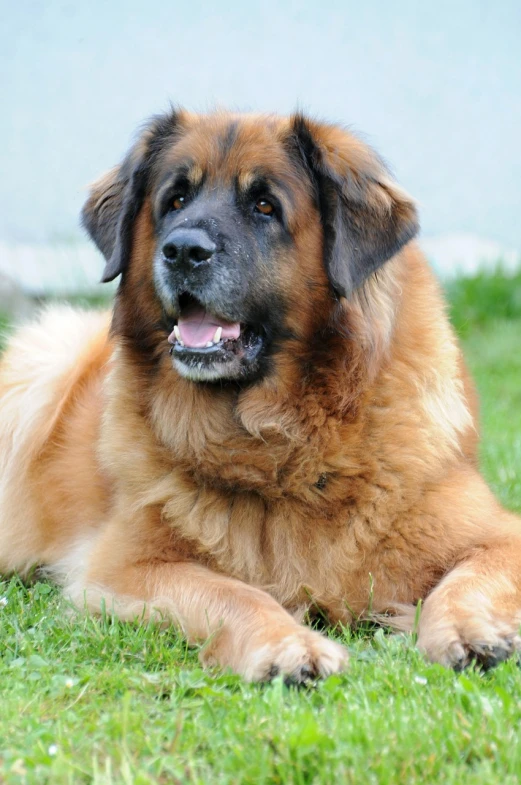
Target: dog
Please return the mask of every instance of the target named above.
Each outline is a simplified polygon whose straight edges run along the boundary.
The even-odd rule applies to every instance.
[[[109,607],[122,619],[153,618],[177,625],[190,644],[199,644],[202,664],[228,669],[256,682],[278,675],[298,684],[345,669],[347,649],[302,622],[317,609],[332,625],[348,625],[362,618],[383,618],[398,630],[412,630],[421,603],[417,644],[429,659],[457,669],[475,662],[486,668],[509,657],[518,647],[521,615],[521,521],[498,504],[479,473],[477,462],[476,397],[437,282],[416,243],[418,220],[414,201],[394,182],[378,155],[347,130],[296,114],[289,117],[172,111],[150,120],[122,163],[94,184],[83,211],[83,224],[106,260],[103,282],[120,278],[112,315],[53,306],[11,337],[0,368],[0,571],[24,575],[34,564],[45,567],[79,608]]]

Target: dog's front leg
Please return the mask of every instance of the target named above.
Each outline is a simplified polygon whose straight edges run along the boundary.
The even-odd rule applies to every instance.
[[[217,573],[195,562],[177,555],[169,537],[171,532],[162,524],[149,530],[149,536],[141,538],[147,528],[114,522],[106,529],[90,555],[88,568],[82,578],[69,582],[68,593],[79,606],[86,604],[91,611],[98,612],[103,605],[113,609],[118,617],[128,619],[162,617],[172,621],[180,627],[190,643],[202,643],[201,659],[204,664],[227,668],[251,681],[266,681],[280,674],[289,682],[299,683],[341,671],[347,663],[347,653],[344,647],[297,623],[289,613],[266,592],[237,580]]]

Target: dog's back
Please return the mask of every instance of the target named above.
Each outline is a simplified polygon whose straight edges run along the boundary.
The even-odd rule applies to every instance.
[[[109,313],[77,310],[66,306],[55,306],[43,311],[37,321],[24,326],[10,338],[0,364],[0,572],[16,571],[24,573],[44,556],[43,551],[51,546],[55,538],[43,537],[42,517],[44,513],[39,503],[37,489],[38,481],[45,481],[44,473],[39,472],[38,461],[52,443],[55,432],[65,411],[75,402],[85,385],[85,378],[97,375],[107,361],[109,352],[108,337]]]

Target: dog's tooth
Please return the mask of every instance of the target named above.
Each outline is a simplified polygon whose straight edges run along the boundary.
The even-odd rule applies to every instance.
[[[206,344],[206,348],[209,348],[213,346],[213,341],[208,341]]]
[[[216,330],[213,339],[213,343],[215,344],[219,342],[221,338],[222,332],[222,328],[220,325]]]
[[[182,344],[180,332],[178,325],[175,325],[173,329],[176,340]]]

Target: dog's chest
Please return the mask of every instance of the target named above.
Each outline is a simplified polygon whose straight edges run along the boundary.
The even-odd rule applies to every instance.
[[[278,499],[268,499],[257,492],[225,489],[202,483],[192,484],[190,494],[184,493],[181,505],[178,497],[172,499],[165,508],[166,515],[178,533],[194,544],[198,554],[214,569],[266,589],[287,607],[295,608],[317,604],[323,607],[337,606],[347,596],[357,604],[360,593],[365,597],[370,589],[369,576],[362,587],[358,587],[360,570],[369,553],[376,548],[378,536],[371,533],[371,524],[358,509],[355,500],[332,503],[328,502],[328,477],[323,484],[309,491],[310,502],[283,493]]]
[[[175,444],[169,445],[177,460],[172,465],[173,484],[169,484],[169,500],[165,506],[165,516],[178,533],[193,545],[197,555],[218,571],[265,588],[287,607],[296,607],[315,602],[323,606],[342,602],[347,596],[352,605],[355,594],[367,596],[370,590],[369,567],[395,513],[388,500],[398,498],[395,476],[383,463],[377,450],[364,449],[361,428],[356,424],[348,426],[321,414],[319,427],[309,428],[299,439],[265,431],[263,438],[255,438],[227,416],[221,429],[216,414],[209,421],[203,411],[197,420],[183,418],[180,411]]]

